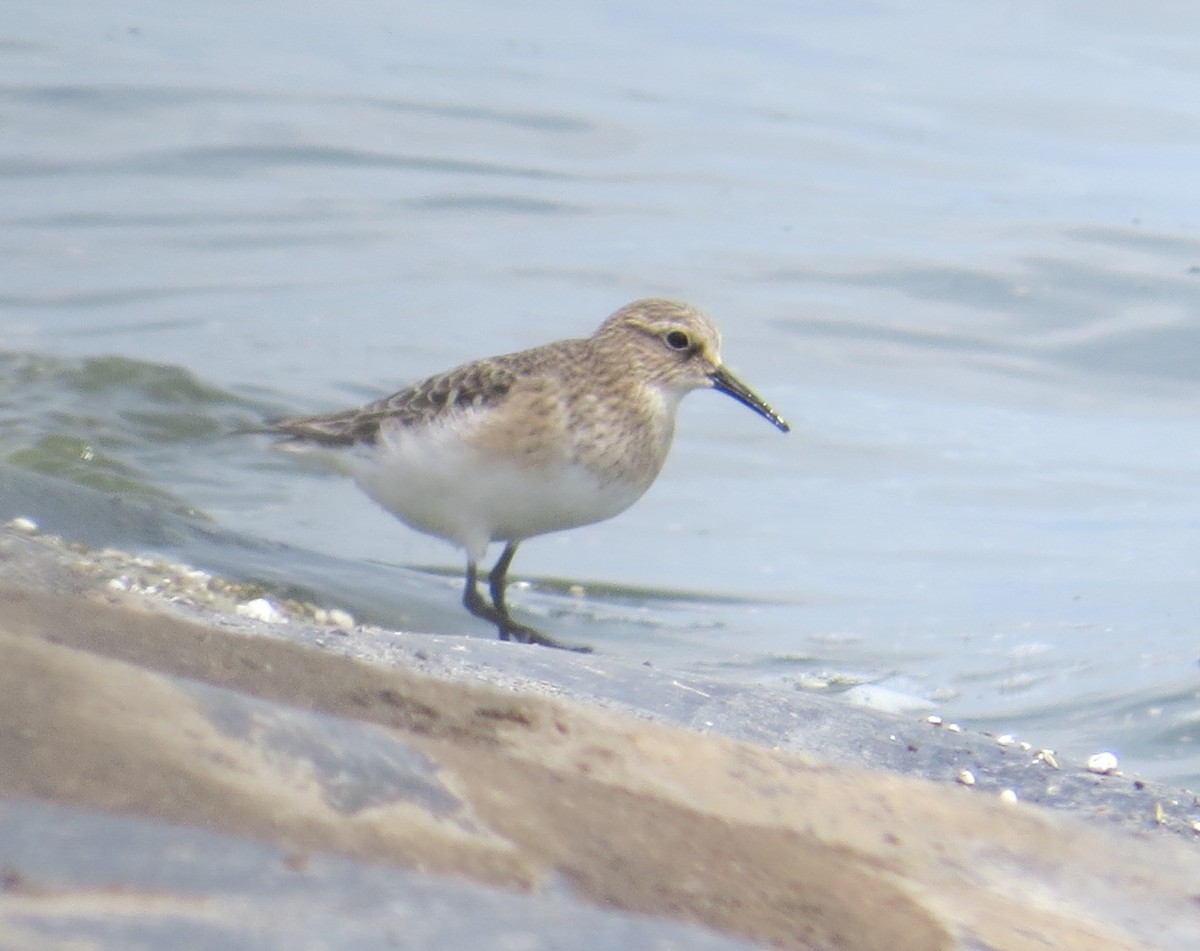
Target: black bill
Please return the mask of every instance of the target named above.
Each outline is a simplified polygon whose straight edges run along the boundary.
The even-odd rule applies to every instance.
[[[778,413],[748,387],[722,366],[711,373],[709,377],[715,389],[728,395],[756,412],[771,422],[780,430],[785,433],[790,431],[790,426]]]

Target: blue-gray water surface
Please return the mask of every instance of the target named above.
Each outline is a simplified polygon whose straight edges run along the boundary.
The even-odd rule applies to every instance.
[[[590,332],[613,308],[640,295],[673,295],[705,307],[724,328],[726,362],[793,422],[787,437],[723,396],[698,392],[683,403],[674,453],[655,488],[631,511],[607,523],[528,542],[517,559],[515,603],[551,633],[634,659],[793,689],[861,689],[1077,756],[1109,748],[1127,769],[1166,780],[1200,783],[1200,199],[1200,8],[1184,3],[673,3],[362,3],[324,8],[288,4],[9,2],[0,13],[0,458],[11,477],[0,501],[69,535],[168,553],[230,573],[297,580],[318,600],[391,625],[492,636],[458,607],[461,555],[378,512],[353,486],[228,433],[273,413],[319,411],[355,404],[467,359]],[[67,504],[58,482],[95,492],[106,504]],[[181,519],[197,533],[159,531]]]

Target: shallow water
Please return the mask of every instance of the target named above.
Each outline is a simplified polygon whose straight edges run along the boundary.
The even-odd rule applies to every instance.
[[[457,607],[459,555],[381,515],[350,486],[227,433],[269,414],[349,406],[466,359],[589,332],[615,306],[647,293],[686,297],[722,323],[727,362],[794,424],[787,438],[731,401],[703,392],[685,401],[675,451],[659,483],[635,509],[608,523],[529,542],[514,571],[540,582],[515,599],[555,634],[638,659],[805,690],[869,684],[960,721],[1078,754],[1113,748],[1129,770],[1200,783],[1200,539],[1200,208],[1193,182],[1200,155],[1200,12],[1187,5],[1013,4],[974,9],[955,4],[729,5],[442,5],[414,12],[372,3],[328,13],[272,3],[197,11],[16,2],[0,19],[0,457],[11,466],[0,500],[70,535],[161,549],[219,569],[298,581],[323,600],[391,624],[489,634]],[[45,473],[102,494],[30,480]]]

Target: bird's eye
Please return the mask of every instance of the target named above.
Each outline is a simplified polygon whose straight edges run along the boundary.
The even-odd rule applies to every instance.
[[[683,351],[689,349],[690,345],[690,339],[687,333],[679,330],[669,332],[665,335],[664,339],[668,347],[677,351]]]

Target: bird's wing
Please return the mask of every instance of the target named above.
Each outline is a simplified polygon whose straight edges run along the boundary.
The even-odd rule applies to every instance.
[[[285,438],[286,442],[306,442],[328,447],[345,447],[357,444],[374,445],[385,421],[407,427],[430,423],[450,413],[499,404],[506,399],[516,379],[516,374],[499,359],[467,364],[412,385],[389,396],[361,407],[325,415],[285,418],[270,422],[265,431]]]

